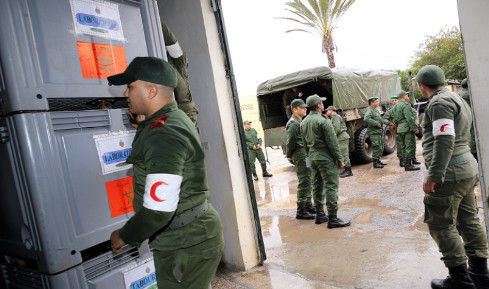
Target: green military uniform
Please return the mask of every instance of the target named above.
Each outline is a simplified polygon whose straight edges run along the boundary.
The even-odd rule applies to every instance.
[[[344,161],[340,151],[337,138],[333,127],[330,120],[322,115],[319,111],[311,111],[307,117],[301,122],[301,133],[303,137],[304,146],[311,162],[313,194],[316,212],[324,212],[324,200],[326,196],[326,206],[328,211],[328,215],[336,215],[338,210],[338,206],[337,202],[338,198],[339,174],[339,165]]]
[[[394,115],[393,110],[394,106],[391,106],[385,113],[383,116],[383,124],[384,124],[391,127],[395,124],[394,119]],[[396,144],[397,148],[396,151],[398,159],[402,160],[401,147],[400,143],[399,134],[396,133]]]
[[[258,160],[264,173],[267,171],[266,166],[266,160],[263,152],[261,148],[256,150],[252,149],[256,145],[262,145],[262,140],[255,129],[252,128],[249,130],[244,129],[246,141],[246,145],[248,152],[249,159],[252,175],[256,175],[255,161]]]
[[[287,118],[289,119],[292,116],[292,112],[290,108],[286,108],[284,107],[289,106],[294,99],[298,99],[302,93],[299,89],[295,92],[291,89],[287,89],[282,96],[283,106],[285,109]]]
[[[297,208],[305,208],[307,202],[311,200],[311,169],[306,166],[306,159],[307,155],[303,145],[303,141],[300,129],[301,119],[294,115],[293,114],[286,125],[287,136],[286,153],[287,158],[291,158],[295,166],[298,179],[297,198]]]
[[[204,156],[197,130],[185,113],[177,108],[177,102],[171,102],[142,122],[138,127],[133,143],[133,149],[126,162],[134,164],[134,188],[135,194],[133,203],[135,214],[120,231],[121,238],[127,243],[133,246],[138,246],[146,239],[150,238],[150,245],[154,250],[154,258],[159,288],[206,288],[211,281],[219,264],[224,247],[224,241],[220,217],[208,200],[209,194]],[[144,190],[150,175],[163,174],[180,176],[181,181],[177,211],[161,211],[146,207],[148,198],[158,198]],[[164,125],[154,126],[162,116],[165,116]],[[186,224],[181,226],[180,220]]]
[[[474,130],[474,126],[472,125],[470,129],[470,136],[469,147],[472,154],[476,157],[477,155],[476,147]],[[462,99],[464,99],[469,106],[470,108],[471,106],[470,97],[468,87],[465,87],[458,93]],[[461,86],[465,86],[467,85],[467,81],[465,79]],[[465,81],[465,85],[464,84]]]
[[[330,117],[338,142],[341,154],[343,157],[345,165],[345,167],[351,167],[351,164],[349,156],[349,139],[350,137],[347,131],[347,128],[344,120],[341,116],[336,113],[333,113]]]
[[[375,107],[369,106],[365,112],[364,121],[368,124],[367,129],[368,134],[370,138],[373,148],[372,158],[375,160],[379,160],[383,153],[384,148],[383,135],[383,128],[382,126],[383,122],[382,117],[380,113]]]
[[[181,109],[187,114],[194,124],[196,124],[198,111],[192,98],[192,96],[188,82],[188,59],[186,55],[180,47],[176,37],[170,29],[162,22],[161,22],[167,54],[168,62],[176,69],[178,81],[174,91],[175,98],[178,104],[178,107]]]
[[[474,193],[474,188],[478,181],[478,169],[477,164],[470,152],[468,144],[471,116],[470,107],[459,97],[444,87],[437,90],[431,97],[422,122],[423,132],[423,154],[428,172],[426,180],[436,183],[435,192],[424,195],[425,215],[424,221],[428,226],[431,235],[438,245],[443,256],[442,259],[447,267],[454,267],[466,263],[468,257],[488,259],[487,238],[478,218],[477,213],[477,205]]]
[[[397,133],[399,136],[399,145],[401,152],[401,158],[407,165],[407,163],[411,164],[411,160],[415,159],[416,148],[415,137],[415,133],[418,129],[416,123],[415,114],[413,113],[413,109],[409,103],[401,100],[393,107],[394,117],[394,122],[398,125],[397,129]]]

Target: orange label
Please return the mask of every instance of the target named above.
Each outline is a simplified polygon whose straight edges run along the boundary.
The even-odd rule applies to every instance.
[[[112,217],[114,218],[127,213],[134,211],[133,206],[134,193],[133,180],[133,176],[108,182],[105,183],[108,196],[109,203]]]
[[[91,43],[77,41],[77,45],[78,49],[81,68],[83,78],[106,78],[112,75],[124,72],[127,66],[127,64],[124,47],[105,44]]]

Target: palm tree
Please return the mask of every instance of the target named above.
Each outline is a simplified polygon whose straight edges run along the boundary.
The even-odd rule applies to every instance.
[[[287,2],[286,4],[289,8],[285,9],[299,18],[283,17],[279,17],[282,19],[286,19],[303,25],[307,27],[307,29],[303,29],[299,28],[295,29],[287,30],[286,33],[297,31],[319,34],[322,38],[322,52],[327,54],[329,67],[333,68],[336,66],[334,58],[335,43],[334,43],[332,34],[339,20],[343,15],[351,6],[356,0],[307,0],[309,6],[307,6],[300,0],[295,0],[292,2]]]

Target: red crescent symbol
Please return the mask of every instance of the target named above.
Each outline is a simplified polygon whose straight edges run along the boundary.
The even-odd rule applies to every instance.
[[[160,181],[153,184],[150,190],[150,194],[151,198],[157,202],[162,202],[166,200],[159,199],[156,195],[156,190],[158,186],[163,185],[169,185],[166,182]]]
[[[443,132],[445,132],[445,127],[449,125],[450,124],[444,124],[440,127],[440,131]]]

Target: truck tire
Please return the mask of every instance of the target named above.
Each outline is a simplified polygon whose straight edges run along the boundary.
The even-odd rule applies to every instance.
[[[390,154],[394,152],[396,148],[396,136],[394,131],[391,126],[384,125],[384,153],[385,155]]]
[[[419,121],[418,130],[419,131],[417,135],[416,133],[416,137],[419,139],[421,139],[423,135],[423,130],[421,126],[422,121],[424,116],[424,113],[420,113],[418,117]]]
[[[356,130],[354,136],[355,134],[355,146],[353,154],[355,158],[356,161],[364,163],[369,163],[373,161],[372,158],[372,147],[370,139],[367,132],[367,128],[361,128],[357,130]]]

